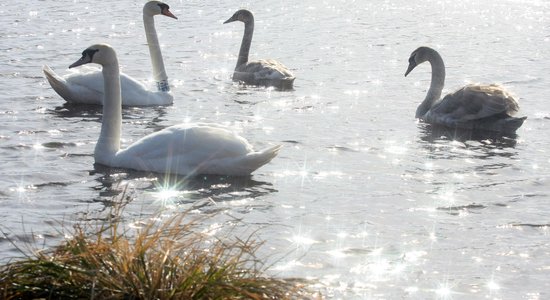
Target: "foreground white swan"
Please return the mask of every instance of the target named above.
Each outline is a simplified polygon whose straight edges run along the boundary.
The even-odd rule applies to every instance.
[[[426,97],[416,110],[416,117],[428,123],[450,127],[474,130],[482,130],[506,133],[514,133],[523,123],[526,117],[517,118],[512,116],[519,110],[519,105],[512,95],[498,85],[468,85],[440,99],[445,79],[445,68],[443,60],[437,51],[428,47],[420,47],[411,53],[409,64],[405,77],[418,65],[426,61],[431,64],[432,72],[431,84]]]
[[[150,1],[145,4],[143,8],[143,21],[151,59],[153,70],[153,75],[156,82],[158,91],[150,91],[141,83],[125,74],[121,74],[122,98],[122,105],[129,106],[145,106],[168,105],[173,103],[173,95],[169,93],[170,89],[154,24],[154,16],[161,14],[172,18],[177,19],[170,11],[167,4],[157,1]],[[54,90],[69,103],[91,104],[102,105],[104,93],[102,76],[100,70],[95,68],[78,73],[71,74],[63,76],[59,76],[47,66],[43,66],[43,71],[47,79]]]
[[[119,70],[118,61],[114,49],[106,44],[95,44],[83,51],[81,58],[70,66],[70,68],[89,63],[101,64],[104,81],[105,99],[103,107],[103,117],[100,135],[94,151],[95,162],[107,166],[169,174],[180,174],[184,175],[201,174],[234,175],[241,176],[248,175],[274,158],[280,149],[279,145],[258,152],[254,152],[251,145],[243,138],[228,130],[218,125],[199,124],[195,125],[178,125],[169,127],[144,137],[124,149],[120,149],[121,127],[122,121]]]
[[[238,21],[244,22],[245,26],[244,34],[239,52],[238,59],[233,76],[233,81],[242,82],[249,85],[268,86],[273,86],[280,89],[292,89],[295,78],[288,68],[273,59],[253,61],[248,61],[251,44],[254,28],[254,18],[252,12],[242,9],[234,13],[232,17],[225,21],[224,24],[231,22]]]

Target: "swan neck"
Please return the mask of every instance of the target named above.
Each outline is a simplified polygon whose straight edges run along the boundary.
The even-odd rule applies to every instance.
[[[122,119],[121,96],[121,89],[118,63],[115,57],[114,62],[103,66],[102,72],[104,80],[104,88],[103,111],[101,130],[100,136],[95,148],[95,153],[96,162],[105,163],[105,159],[112,157],[117,153],[120,148],[121,129]]]
[[[161,50],[156,31],[154,21],[153,15],[143,14],[143,18],[145,33],[149,49],[153,72],[153,77],[156,83],[157,87],[159,91],[166,92],[170,91],[170,89],[161,51]]]
[[[238,57],[236,68],[248,62],[249,54],[250,49],[253,35],[254,27],[254,21],[252,18],[250,21],[245,23],[245,28],[243,37]]]
[[[442,91],[444,87],[445,75],[445,66],[443,60],[439,54],[435,51],[429,52],[428,59],[431,66],[432,73],[430,87],[428,91],[425,99],[417,109],[416,117],[420,118],[426,114],[430,109],[441,97]]]

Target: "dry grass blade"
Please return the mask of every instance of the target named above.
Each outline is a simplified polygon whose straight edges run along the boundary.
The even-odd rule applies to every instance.
[[[199,224],[201,219],[182,213],[165,219],[147,222],[143,226],[123,228],[120,221],[121,208],[109,222],[98,225],[85,223],[73,227],[71,237],[49,251],[39,251],[22,259],[0,266],[0,298],[5,299],[217,299],[305,299],[314,297],[300,282],[265,277],[262,263],[253,255],[260,245],[250,238],[246,240],[213,238],[200,232]]]

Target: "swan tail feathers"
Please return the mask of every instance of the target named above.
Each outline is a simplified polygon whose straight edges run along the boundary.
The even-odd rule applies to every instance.
[[[284,78],[270,79],[266,79],[254,80],[256,81],[252,83],[252,85],[256,85],[269,87],[272,86],[281,91],[292,90],[294,89],[293,82],[294,84],[295,77],[286,77]]]
[[[281,90],[292,90],[294,89],[293,85],[294,83],[295,77],[286,77],[281,79],[280,79],[278,83],[273,85],[278,89]]]
[[[478,129],[491,131],[505,133],[513,134],[518,129],[522,126],[527,117],[508,117],[493,121],[489,119],[485,122],[481,122],[477,123],[474,129]]]
[[[50,85],[54,90],[57,93],[63,98],[67,101],[72,98],[72,93],[68,88],[66,80],[62,77],[56,74],[49,66],[45,65],[43,67],[43,72]]]
[[[523,122],[528,118],[526,117],[511,117],[506,119],[505,118],[505,123],[503,127],[505,130],[503,131],[507,132],[514,133],[517,129],[523,125]]]
[[[281,90],[291,90],[293,89],[293,85],[294,83],[295,77],[288,77],[283,80],[283,83],[281,87]]]
[[[260,151],[252,153],[246,156],[245,161],[247,162],[242,166],[247,166],[245,173],[249,174],[253,172],[262,166],[270,162],[273,158],[277,156],[278,153],[282,147],[282,145],[275,145],[277,146],[270,147]]]

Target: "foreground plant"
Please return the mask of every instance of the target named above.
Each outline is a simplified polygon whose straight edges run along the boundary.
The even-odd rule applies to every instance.
[[[37,251],[23,259],[0,266],[0,299],[211,299],[298,299],[311,298],[311,295],[299,281],[270,278],[263,275],[263,265],[254,255],[260,244],[250,239],[226,241],[201,233],[196,216],[191,222],[189,214],[185,213],[161,220],[151,221],[136,227],[123,228],[119,220],[115,217],[97,227],[87,223],[75,225],[71,233],[72,237],[65,240],[58,246],[46,251]]]

